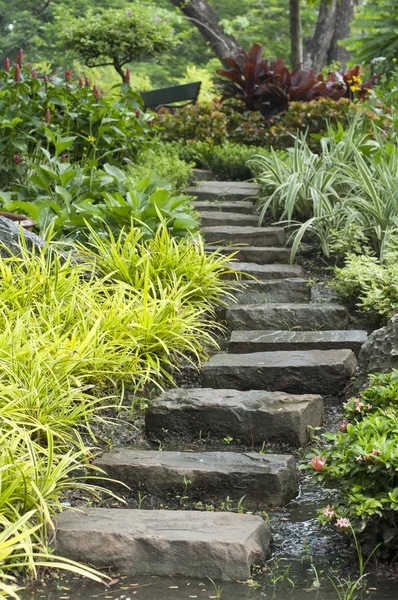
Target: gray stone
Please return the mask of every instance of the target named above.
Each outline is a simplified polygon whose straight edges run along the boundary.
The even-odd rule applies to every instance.
[[[282,506],[297,495],[296,462],[292,455],[275,455],[269,454],[226,452],[190,452],[137,450],[124,447],[107,452],[95,461],[95,465],[104,470],[109,477],[127,484],[135,494],[139,489],[164,500],[170,495],[182,494],[190,498],[215,502],[225,500],[227,496],[238,501],[244,496],[244,505],[248,508],[259,508],[267,506]]]
[[[281,392],[270,392],[253,390],[247,391],[240,391],[232,389],[175,389],[167,392],[151,403],[145,417],[146,432],[152,440],[162,440],[169,436],[182,439],[197,440],[201,434],[204,439],[209,434],[219,439],[229,436],[244,443],[258,445],[268,441],[283,443],[299,447],[309,442],[309,427],[319,427],[323,420],[323,399],[317,395],[291,395]]]
[[[253,564],[262,564],[269,555],[271,538],[270,528],[259,516],[221,512],[110,509],[80,508],[78,513],[67,509],[56,520],[55,548],[58,555],[78,561],[89,563],[97,568],[112,567],[129,576],[165,576],[178,575],[201,579],[209,577],[222,580],[248,579]]]
[[[200,220],[202,228],[223,226],[257,226],[258,218],[253,215],[229,212],[203,211],[200,214]]]
[[[192,177],[194,181],[210,181],[214,180],[214,173],[210,170],[204,169],[194,168],[192,172]]]
[[[0,256],[7,259],[11,255],[19,255],[21,251],[21,235],[23,235],[25,245],[30,252],[32,249],[40,250],[45,247],[45,241],[34,233],[20,227],[18,223],[4,217],[0,216]]]
[[[370,334],[359,355],[359,375],[354,387],[356,391],[368,383],[368,374],[377,372],[386,373],[390,372],[398,368],[398,315],[391,318],[387,325]]]
[[[280,247],[254,247],[244,246],[240,247],[228,246],[206,245],[205,247],[206,251],[211,252],[218,251],[223,254],[226,255],[234,254],[235,261],[244,262],[250,262],[262,265],[272,263],[288,263],[290,259],[290,251],[288,248]]]
[[[266,304],[251,304],[228,307],[226,314],[227,325],[232,329],[249,330],[274,330],[299,329],[303,330],[326,329],[345,329],[349,323],[349,314],[345,307],[335,304],[294,303],[286,304],[270,303]]]
[[[229,344],[229,352],[234,353],[243,353],[277,351],[309,350],[316,349],[320,350],[341,349],[349,349],[358,354],[362,345],[367,339],[367,331],[355,330],[313,331],[269,331],[259,330],[255,331],[241,330],[232,332]]]
[[[301,277],[302,275],[302,269],[297,265],[281,264],[266,264],[262,265],[249,262],[234,262],[229,263],[229,266],[234,269],[241,272],[242,279],[252,281],[254,277],[259,280],[276,280],[288,278]]]
[[[284,245],[285,239],[285,233],[283,228],[273,227],[256,227],[241,225],[219,225],[212,227],[202,227],[202,234],[206,242],[210,244],[219,243],[239,245],[237,244],[246,244],[251,247],[272,247]]]
[[[192,203],[194,208],[198,211],[211,212],[231,212],[236,213],[253,215],[254,209],[254,200],[236,201],[219,201],[199,200]],[[257,222],[259,217],[256,217]]]
[[[240,282],[237,290],[233,292],[236,299],[239,304],[249,304],[278,303],[293,303],[297,302],[300,303],[310,301],[311,297],[311,288],[307,280],[298,277],[289,279],[278,279],[266,281],[248,281]]]
[[[257,198],[260,192],[260,186],[254,183],[240,182],[203,181],[200,181],[196,187],[192,186],[187,189],[187,193],[195,197],[199,200],[219,199],[223,198],[228,201],[235,200],[244,200],[250,197]]]
[[[348,381],[355,373],[357,361],[354,353],[349,350],[311,350],[309,351],[294,351],[264,352],[245,354],[218,354],[212,357],[201,369],[201,382],[203,387],[244,390],[257,389],[272,391],[278,390],[293,393],[299,393],[332,394],[336,396],[343,391]]]

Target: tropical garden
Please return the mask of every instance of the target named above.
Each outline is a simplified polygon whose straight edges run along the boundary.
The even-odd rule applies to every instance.
[[[49,568],[65,570],[103,582],[108,576],[52,553],[55,518],[65,504],[82,497],[93,503],[113,494],[101,486],[102,473],[91,463],[98,450],[106,444],[104,431],[118,430],[121,415],[134,421],[158,391],[175,385],[186,368],[196,369],[215,347],[223,329],[217,317],[219,309],[232,294],[240,275],[233,267],[233,253],[206,252],[198,217],[187,194],[194,168],[211,170],[217,180],[257,181],[262,189],[256,210],[259,224],[282,224],[288,233],[291,261],[301,261],[315,277],[325,278],[341,301],[350,306],[371,331],[388,323],[398,312],[398,154],[397,139],[398,59],[397,8],[390,0],[354,3],[350,0],[311,2],[190,1],[62,0],[14,2],[12,7],[0,0],[1,53],[0,88],[0,210],[25,216],[41,243],[31,245],[23,236],[18,254],[3,243],[0,253],[0,438],[0,596],[18,598],[18,587]],[[320,509],[320,521],[334,525],[388,561],[397,553],[398,459],[397,371],[372,375],[368,385],[347,400],[336,428],[315,439],[310,453],[303,458],[302,470],[328,488],[339,489],[331,504]],[[145,108],[140,92],[199,80],[203,82],[197,103],[152,111]]]

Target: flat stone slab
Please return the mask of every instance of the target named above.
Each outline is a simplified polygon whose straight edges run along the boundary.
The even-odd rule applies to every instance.
[[[229,307],[226,312],[226,319],[229,327],[233,330],[284,330],[288,329],[313,330],[323,329],[328,330],[345,329],[349,323],[349,314],[346,308],[337,304],[295,303],[280,304],[275,302],[266,304],[248,304]]]
[[[254,277],[259,280],[263,281],[270,280],[275,280],[298,277],[302,277],[302,271],[301,267],[297,265],[281,264],[266,264],[262,265],[249,262],[236,262],[234,261],[228,264],[230,267],[239,271],[242,273],[241,278],[252,282]]]
[[[204,364],[201,370],[201,383],[203,387],[244,390],[257,389],[272,391],[282,391],[292,393],[312,393],[324,395],[338,395],[343,391],[348,381],[355,373],[357,362],[354,352],[347,350],[310,350],[308,351],[290,351],[262,352],[246,354],[217,354]]]
[[[283,246],[285,242],[285,232],[283,228],[275,227],[261,227],[249,226],[245,224],[239,225],[228,225],[227,224],[210,227],[203,226],[201,231],[206,243],[212,244],[217,243],[232,244],[236,245],[241,244],[246,244],[251,247],[268,247]]]
[[[311,298],[311,288],[308,281],[299,277],[261,281],[248,281],[240,282],[240,286],[244,285],[244,289],[240,288],[233,292],[238,304],[253,304],[276,303],[298,303],[309,302]]]
[[[205,248],[208,252],[213,252],[217,250],[221,253],[226,255],[235,254],[235,259],[240,262],[251,262],[263,265],[273,263],[289,263],[290,257],[290,249],[283,247],[260,247],[238,246],[228,246],[206,245]]]
[[[145,417],[146,432],[150,438],[157,441],[165,439],[169,436],[197,440],[201,435],[204,439],[208,434],[220,439],[229,436],[246,444],[260,445],[268,441],[285,443],[298,447],[305,445],[309,440],[309,427],[319,427],[323,421],[323,401],[320,395],[294,395],[281,392],[271,392],[254,390],[240,391],[233,389],[204,389],[175,389],[167,392],[151,403]]]
[[[104,454],[95,461],[95,465],[104,470],[109,477],[127,484],[133,492],[140,490],[165,500],[170,495],[182,494],[194,499],[217,501],[225,500],[227,496],[238,501],[244,496],[244,505],[251,508],[260,508],[268,506],[282,506],[298,494],[295,457],[288,455],[258,454],[259,453],[153,451],[137,450],[124,447],[114,449]],[[188,479],[189,485],[184,484]]]
[[[210,170],[204,169],[194,168],[192,172],[194,181],[210,181],[214,180],[214,173]]]
[[[245,214],[229,212],[211,211],[202,211],[200,214],[200,220],[202,228],[210,227],[211,228],[221,226],[256,226],[258,222],[258,217],[250,214]]]
[[[254,209],[255,200],[235,201],[219,201],[199,200],[192,203],[195,209],[200,212],[228,212],[244,214],[253,215]],[[259,217],[255,217],[257,222]]]
[[[114,566],[121,574],[151,576],[169,576],[176,575],[203,579],[209,577],[222,580],[248,579],[253,564],[263,564],[270,553],[271,534],[269,526],[258,516],[225,512],[108,509],[84,508],[81,512],[65,511],[57,518],[55,545],[57,554],[78,561],[89,563],[97,568]]]
[[[219,199],[223,198],[226,200],[244,200],[249,197],[258,197],[260,192],[260,187],[258,184],[245,182],[232,182],[210,181],[199,181],[197,186],[192,186],[187,189],[187,193],[193,195],[199,200]]]
[[[243,330],[232,332],[228,348],[230,353],[243,353],[277,351],[309,350],[316,349],[322,350],[339,349],[351,349],[357,356],[362,346],[367,338],[367,332],[360,330],[309,331],[285,331],[281,330],[273,331],[268,331],[258,330],[256,331]]]

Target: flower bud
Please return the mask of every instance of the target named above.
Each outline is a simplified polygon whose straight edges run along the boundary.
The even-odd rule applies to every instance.
[[[49,82],[49,78],[46,74],[44,77],[44,82],[47,83]]]
[[[84,84],[83,79],[81,76],[79,79],[79,86],[82,87],[83,87]]]
[[[5,71],[8,72],[10,71],[10,59],[7,57],[6,56],[5,63]]]
[[[85,77],[85,83],[86,87],[89,87],[90,85],[90,79],[87,77]]]
[[[140,109],[137,109],[136,112],[136,116],[137,120],[139,117],[140,119],[141,113]]]
[[[20,65],[16,64],[15,71],[15,81],[20,83],[21,79]]]
[[[50,123],[51,119],[51,112],[49,106],[46,110],[45,115],[45,121],[48,125]]]
[[[20,155],[16,154],[15,156],[14,154],[14,160],[17,165],[20,165],[21,163],[21,159]]]
[[[61,157],[61,162],[63,163],[65,162],[67,157],[66,156],[64,153],[62,153],[60,159]]]
[[[18,65],[21,66],[23,63],[23,51],[21,48],[18,53],[17,58],[16,60]]]
[[[129,68],[126,69],[125,78],[125,83],[130,84],[131,78],[131,69]]]
[[[96,84],[94,84],[93,89],[93,91],[97,101],[98,101],[100,97],[100,93]]]
[[[37,72],[35,68],[33,68],[32,71],[32,77],[37,79]]]
[[[70,81],[72,75],[72,71],[70,70],[66,70],[65,75],[65,81],[68,82]]]

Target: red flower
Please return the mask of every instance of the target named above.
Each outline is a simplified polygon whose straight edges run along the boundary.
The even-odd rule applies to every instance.
[[[23,51],[21,48],[18,53],[16,61],[19,66],[21,66],[23,63]]]
[[[85,83],[86,87],[89,87],[90,85],[90,79],[87,77],[85,77]]]
[[[37,78],[37,72],[35,68],[32,70],[32,76],[33,78]]]
[[[317,471],[322,471],[326,463],[326,459],[322,457],[318,456],[311,458],[311,464],[313,468]]]
[[[61,162],[63,163],[65,162],[67,157],[66,156],[63,152],[61,155]]]
[[[15,156],[14,154],[14,160],[17,165],[20,165],[21,163],[21,159],[20,155],[16,154]]]
[[[130,68],[127,68],[126,70],[125,79],[125,83],[130,84],[131,76],[131,72]]]
[[[21,77],[20,66],[18,63],[15,68],[15,80],[16,82],[20,82],[21,81]]]
[[[45,114],[45,121],[48,125],[50,123],[51,119],[51,113],[50,108],[47,108]]]
[[[83,80],[81,76],[79,79],[79,86],[82,87],[83,87]]]
[[[100,93],[96,84],[94,84],[93,89],[93,91],[95,95],[97,101],[98,101],[100,97]]]
[[[70,81],[72,75],[72,71],[71,70],[67,70],[65,73],[65,81],[68,82]]]
[[[47,83],[49,82],[49,78],[46,74],[44,77],[44,82]]]
[[[8,72],[10,71],[10,59],[7,57],[6,56],[5,63],[5,71]]]

